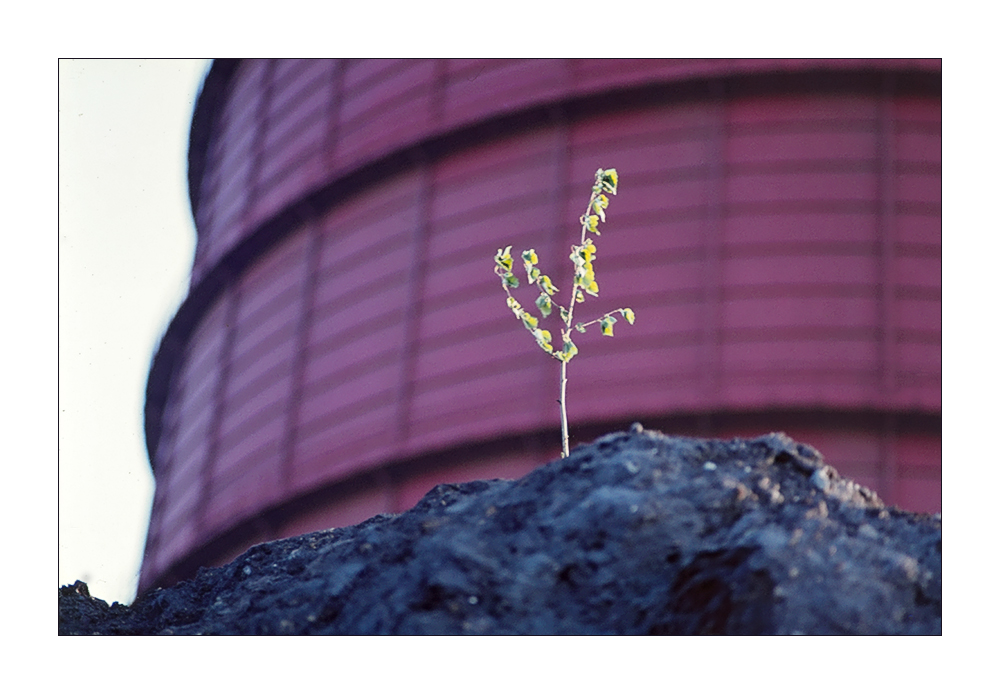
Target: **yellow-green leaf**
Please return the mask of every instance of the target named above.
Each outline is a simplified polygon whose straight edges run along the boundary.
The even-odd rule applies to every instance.
[[[507,271],[512,270],[513,264],[513,260],[510,254],[511,245],[503,249],[498,249],[495,259],[496,264]]]
[[[602,222],[606,221],[605,211],[608,206],[609,202],[608,198],[605,195],[601,194],[594,200],[593,207],[594,211],[600,218]]]
[[[617,195],[618,175],[616,169],[608,169],[599,173],[599,176],[603,190],[612,194],[613,195]]]
[[[548,294],[542,293],[535,302],[543,317],[546,317],[550,315],[552,311],[552,304],[551,299]]]
[[[537,343],[547,352],[551,354],[553,350],[551,343],[551,333],[546,330],[536,329],[531,332],[535,338]]]
[[[563,359],[568,362],[570,359],[578,353],[577,347],[569,340],[564,340],[563,349],[562,348]]]
[[[603,335],[609,336],[613,336],[613,326],[617,321],[614,317],[609,315],[601,319],[600,324],[601,330]]]

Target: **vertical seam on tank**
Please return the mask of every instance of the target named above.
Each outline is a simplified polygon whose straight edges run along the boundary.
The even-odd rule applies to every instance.
[[[896,207],[897,203],[895,129],[895,76],[889,71],[882,76],[878,105],[878,135],[877,154],[879,161],[879,181],[877,190],[879,203],[877,224],[880,238],[880,293],[879,298],[881,334],[880,381],[877,386],[884,411],[879,466],[880,487],[884,492],[886,502],[892,504],[897,502],[898,480],[896,441],[896,419],[893,412],[897,406],[898,382],[898,355],[896,277]]]
[[[720,386],[722,323],[721,319],[723,296],[721,260],[726,199],[726,151],[728,131],[726,120],[727,116],[726,87],[722,78],[712,82],[710,99],[715,105],[716,118],[712,122],[710,140],[712,151],[708,173],[708,184],[711,188],[708,208],[705,215],[704,254],[702,375],[703,393],[703,403],[710,402],[717,407],[722,405],[720,398]]]
[[[433,173],[424,152],[420,149],[416,154],[416,169],[418,177],[415,205],[417,218],[413,236],[413,258],[407,284],[412,299],[404,320],[397,414],[396,441],[399,453],[406,453],[411,433],[412,401],[415,388],[416,363],[420,324],[422,320],[427,259],[427,239],[429,232],[431,202],[434,196]]]
[[[305,266],[305,275],[299,303],[299,319],[296,327],[287,413],[282,445],[281,482],[283,489],[287,492],[293,489],[296,444],[301,420],[306,366],[309,362],[308,355],[315,308],[315,300],[319,269],[319,260],[322,243],[322,232],[321,225],[314,221],[310,221],[304,233],[308,234],[303,262]]]
[[[224,324],[225,328],[225,335],[220,351],[220,363],[219,376],[212,397],[213,408],[209,427],[208,444],[204,465],[201,472],[200,494],[196,514],[196,525],[201,536],[208,529],[207,510],[213,494],[218,455],[221,449],[221,429],[226,407],[227,394],[239,314],[239,307],[241,295],[239,283],[229,276],[229,295],[226,299]]]

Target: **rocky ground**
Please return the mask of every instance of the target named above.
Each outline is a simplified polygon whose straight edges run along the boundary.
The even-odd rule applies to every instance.
[[[377,516],[361,524],[258,545],[224,567],[201,569],[195,579],[145,594],[129,607],[92,598],[83,582],[59,588],[59,634],[941,634],[941,518],[887,508],[874,493],[841,476],[813,449],[778,433],[754,439],[714,440],[672,437],[634,427],[631,432],[607,435],[521,478],[439,485],[407,513]]]

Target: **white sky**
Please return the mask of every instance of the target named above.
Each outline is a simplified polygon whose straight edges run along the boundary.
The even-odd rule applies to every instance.
[[[153,480],[146,453],[143,426],[144,395],[150,361],[162,333],[186,294],[195,238],[186,184],[188,136],[194,102],[209,62],[202,60],[61,60],[59,69],[59,585],[83,579],[97,598],[128,603],[134,598],[152,498]]]

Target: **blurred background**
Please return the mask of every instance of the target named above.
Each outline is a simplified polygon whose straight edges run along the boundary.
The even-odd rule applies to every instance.
[[[597,167],[617,167],[621,181],[596,246],[601,296],[579,307],[584,319],[624,305],[636,310],[636,325],[619,324],[612,340],[591,332],[576,340],[581,352],[570,364],[568,406],[572,446],[637,421],[667,433],[725,437],[784,432],[819,449],[836,468],[907,511],[941,510],[941,62],[927,60],[440,60],[223,60],[195,61],[169,68],[178,88],[148,92],[148,65],[115,60],[131,81],[78,61],[60,61],[61,275],[92,291],[107,314],[131,310],[156,328],[146,336],[152,367],[105,347],[118,339],[60,289],[62,346],[74,329],[91,340],[61,368],[61,409],[81,415],[60,431],[60,581],[87,580],[87,563],[73,558],[83,545],[66,507],[89,494],[106,509],[106,526],[85,533],[110,543],[122,498],[103,485],[95,460],[118,456],[106,446],[76,444],[104,412],[94,359],[142,374],[146,390],[130,397],[125,416],[142,419],[151,466],[127,472],[145,492],[131,515],[150,514],[147,538],[139,521],[125,542],[145,547],[139,591],[189,578],[199,566],[225,563],[255,543],[407,509],[436,483],[521,475],[559,455],[558,362],[541,352],[508,310],[491,264],[497,247],[534,248],[557,286],[569,286],[569,254]],[[190,200],[198,232],[144,200],[162,173]],[[134,131],[137,107],[154,105],[183,124],[138,132],[136,143],[113,149],[106,134]],[[111,214],[94,208],[101,185],[146,215],[107,237]],[[189,145],[185,179],[131,162],[157,140],[175,161]],[[117,125],[86,131],[68,116],[85,95],[96,99]],[[139,305],[142,288],[157,281],[173,288],[166,306]],[[124,176],[120,183],[92,173],[95,161]],[[94,272],[99,255],[111,255],[112,269]],[[91,587],[96,596],[127,601],[101,586]],[[119,256],[134,247],[151,265]],[[111,291],[110,272],[124,273]]]
[[[497,247],[534,248],[558,287],[569,284],[569,254],[597,167],[617,167],[622,181],[597,246],[601,297],[580,306],[582,318],[626,305],[636,310],[635,326],[620,325],[614,339],[584,335],[570,370],[568,404],[572,446],[637,420],[669,433],[725,437],[784,432],[819,449],[833,466],[906,510],[941,510],[941,63],[931,60],[431,60],[215,60],[204,82],[191,123],[188,180],[198,236],[189,291],[157,349],[148,380],[144,426],[156,485],[139,589],[172,584],[203,566],[229,561],[252,544],[407,509],[437,482],[521,475],[558,455],[558,362],[543,354],[508,311],[491,263]]]

